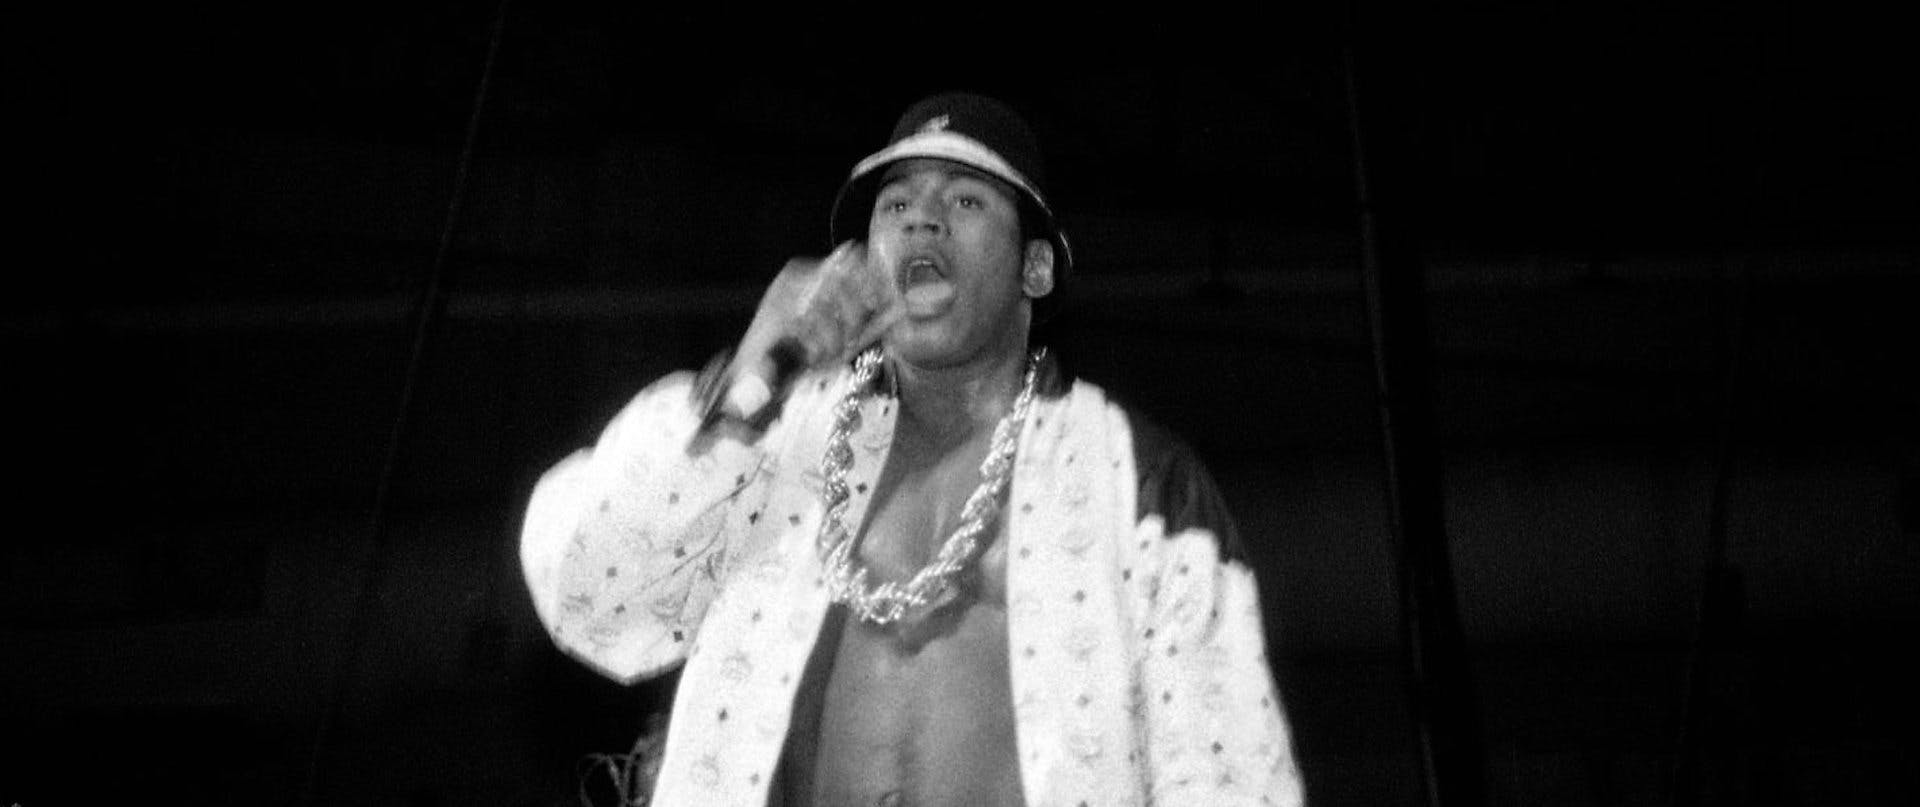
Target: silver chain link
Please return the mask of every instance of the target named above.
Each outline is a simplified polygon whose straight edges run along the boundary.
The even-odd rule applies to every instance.
[[[854,538],[843,521],[850,496],[845,479],[854,457],[849,440],[860,424],[860,403],[883,361],[880,349],[872,347],[856,358],[850,392],[835,406],[835,419],[821,463],[826,509],[817,541],[826,567],[826,585],[834,601],[847,604],[863,621],[885,626],[945,595],[955,577],[971,562],[979,547],[980,537],[1000,508],[1009,482],[1019,437],[1033,399],[1038,369],[1045,352],[1044,347],[1030,355],[1021,391],[1010,411],[996,424],[988,453],[980,467],[982,481],[963,504],[961,524],[950,534],[934,559],[903,583],[894,580],[870,587],[869,570],[855,557]]]

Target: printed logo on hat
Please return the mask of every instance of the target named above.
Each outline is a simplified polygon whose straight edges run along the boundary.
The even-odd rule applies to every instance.
[[[919,127],[919,133],[936,133],[944,130],[950,125],[950,117],[945,114],[941,114],[929,119]]]

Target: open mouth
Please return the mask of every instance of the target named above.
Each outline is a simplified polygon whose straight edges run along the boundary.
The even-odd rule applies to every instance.
[[[910,289],[920,284],[945,281],[945,271],[943,266],[935,256],[922,254],[910,256],[902,262],[899,277],[899,283],[903,289]]]
[[[940,313],[950,306],[956,290],[947,279],[945,266],[936,254],[913,254],[901,262],[897,277],[910,316],[925,316]]]

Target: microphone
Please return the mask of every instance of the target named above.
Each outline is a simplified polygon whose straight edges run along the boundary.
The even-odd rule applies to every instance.
[[[762,413],[770,403],[784,399],[792,383],[807,366],[807,350],[800,341],[792,337],[784,337],[774,344],[767,354],[766,366],[747,367],[731,384],[724,397],[724,405],[733,417],[752,423],[760,421]]]

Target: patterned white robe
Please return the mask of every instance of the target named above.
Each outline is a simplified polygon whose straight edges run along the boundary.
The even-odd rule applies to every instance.
[[[1132,417],[1094,385],[1077,381],[1038,398],[1022,434],[1006,509],[1008,650],[1022,788],[1029,807],[1092,805],[1299,805],[1303,795],[1285,716],[1266,657],[1258,596],[1251,570],[1230,552],[1238,541],[1206,471],[1175,440]],[[689,372],[672,375],[646,389],[612,422],[594,448],[565,459],[540,479],[529,505],[521,541],[524,572],[540,617],[561,649],[611,678],[631,683],[686,664],[675,699],[654,805],[765,805],[782,754],[799,684],[829,608],[815,541],[823,511],[819,461],[850,372],[808,375],[758,443],[721,442],[694,457],[686,450],[699,425]],[[880,393],[866,397],[854,448],[847,522],[856,535],[892,441],[895,399]]]

